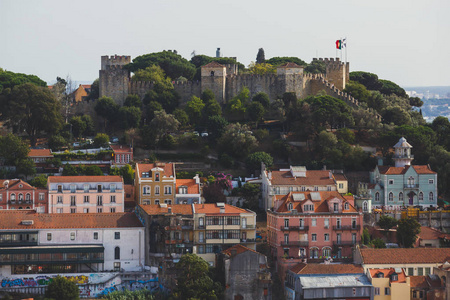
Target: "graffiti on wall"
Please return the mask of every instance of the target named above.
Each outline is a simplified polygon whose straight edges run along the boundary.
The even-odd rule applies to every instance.
[[[145,289],[152,291],[154,291],[158,289],[158,277],[147,280],[136,280],[126,281],[120,284],[108,287],[107,287],[103,289],[102,288],[98,289],[98,293],[96,295],[97,297],[104,296],[112,292],[117,291],[121,291],[128,290],[133,291]]]
[[[1,283],[1,288],[8,287],[26,287],[47,286],[51,282],[56,275],[52,276],[45,275],[41,276],[36,276],[34,279],[33,277],[9,279],[3,279]],[[70,281],[79,284],[85,284],[89,283],[89,277],[84,275],[80,275],[76,276],[62,276]]]

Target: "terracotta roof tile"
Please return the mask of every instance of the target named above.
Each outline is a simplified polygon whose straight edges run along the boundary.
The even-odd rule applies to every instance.
[[[436,174],[436,172],[432,171],[429,165],[414,165],[412,166],[418,174]]]
[[[220,211],[220,207],[219,207],[215,204],[207,203],[209,204],[194,204],[195,210],[196,213],[213,214],[221,214]],[[225,214],[234,214],[249,213],[250,211],[230,205],[226,204],[225,205]]]
[[[158,167],[163,169],[164,174],[161,175],[164,176],[168,177],[172,176],[175,176],[174,171],[174,164],[172,163],[154,163],[150,164],[136,164],[136,170],[139,170],[139,177],[141,177],[141,173],[146,172],[144,173],[150,172],[152,168]]]
[[[421,225],[421,230],[419,234],[418,233],[418,238],[424,240],[433,240],[441,238],[447,237],[447,239],[450,239],[450,234],[446,234],[436,229],[430,227],[422,226]]]
[[[388,268],[386,269],[369,269],[369,271],[371,275],[372,278],[376,278],[378,273],[383,273],[383,277],[386,278],[390,278],[390,275],[394,273],[396,273],[394,268]],[[394,280],[390,280],[390,282],[394,282],[401,283],[406,282],[406,274],[405,274],[403,269],[401,269],[401,273],[397,273],[398,277],[398,280],[392,281]]]
[[[232,255],[232,250],[236,250],[236,254],[240,254],[245,252],[248,251],[252,251],[252,252],[260,254],[260,253],[254,250],[244,246],[240,244],[237,244],[221,252],[224,254],[230,256]]]
[[[403,264],[426,263],[442,263],[450,254],[450,248],[390,248],[388,249],[360,249],[361,254],[364,264]]]
[[[357,212],[353,205],[349,201],[336,191],[321,191],[315,192],[307,191],[305,192],[291,192],[286,195],[276,195],[277,200],[283,201],[276,211],[277,212],[288,212],[288,204],[291,203],[293,204],[293,209],[295,209],[299,212],[303,212],[303,205],[308,200],[313,202],[315,211],[316,213],[323,212],[329,212],[328,205],[327,201],[335,198],[342,199],[343,203],[348,202],[349,204],[349,210],[343,210],[343,212]],[[302,195],[304,200],[298,201],[294,200],[295,195]],[[314,199],[311,194],[320,194],[320,200],[312,200]]]
[[[330,171],[324,170],[314,170],[306,171],[306,177],[293,177],[290,171],[272,171],[272,180],[271,178],[272,185],[294,185],[298,186],[305,185],[315,185],[320,186],[335,185],[334,179],[330,177]]]
[[[124,145],[110,145],[110,146],[113,151],[119,153],[117,152],[123,153],[121,152],[125,153],[132,152],[132,148],[130,146]]]
[[[137,227],[144,227],[134,213],[92,213],[88,214],[84,213],[66,214],[47,214],[37,213],[33,211],[4,210],[0,212],[0,230],[19,229],[36,229],[59,228],[114,228]],[[33,225],[23,225],[20,223],[24,220],[33,220]]]
[[[288,62],[282,65],[278,66],[278,68],[303,68],[303,67],[295,63],[291,62]]]
[[[49,176],[48,178],[48,182],[51,183],[60,183],[81,182],[122,182],[123,180],[121,176],[111,175],[113,176]]]
[[[362,266],[354,264],[330,264],[300,263],[289,269],[293,272],[297,274],[363,274],[364,270]]]
[[[429,287],[427,282],[426,280],[426,276],[409,276],[410,280],[410,287],[413,288],[427,288]]]
[[[176,190],[178,194],[178,188],[182,186],[186,186],[188,190],[187,193],[188,194],[200,194],[200,185],[196,183],[195,179],[176,179]]]
[[[9,181],[8,188],[8,190],[13,190],[30,189],[32,190],[37,189],[21,179],[11,179],[9,180],[5,180],[1,181],[1,185],[0,188],[5,189],[5,182],[8,181]],[[22,188],[18,187],[21,185],[19,184],[22,184]]]
[[[338,173],[333,173],[333,178],[334,176],[335,180],[340,181],[347,181],[347,179],[345,175],[346,174]]]
[[[204,68],[209,68],[216,67],[214,68],[219,67],[224,68],[225,66],[215,61],[211,62],[201,67]]]
[[[436,174],[436,172],[432,171],[430,167],[427,165],[413,165],[411,166],[400,167],[384,166],[377,166],[380,173],[380,174],[393,175],[400,175],[405,174],[410,167],[411,167],[419,174]]]
[[[50,149],[30,149],[30,152],[28,153],[28,157],[53,157],[53,154],[52,154]]]
[[[167,214],[168,212],[168,208],[171,207],[172,211],[172,213],[176,214],[185,215],[193,215],[192,206],[193,205],[187,204],[167,205],[166,207],[162,207],[158,204],[153,204],[155,205],[139,205],[139,207],[145,211],[148,215],[160,215]]]

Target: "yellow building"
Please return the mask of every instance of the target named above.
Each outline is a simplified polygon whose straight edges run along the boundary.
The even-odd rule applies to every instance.
[[[80,84],[78,88],[71,94],[71,96],[74,102],[77,102],[84,101],[89,94],[89,93],[91,89],[91,85],[82,85]]]
[[[333,176],[336,182],[337,189],[340,194],[347,194],[348,192],[348,180],[345,175],[346,174],[340,173],[333,173]]]
[[[384,269],[368,269],[366,273],[367,276],[374,287],[374,300],[383,300],[410,299],[410,279],[406,275],[403,269],[399,268],[388,268]]]
[[[169,204],[175,203],[176,185],[176,180],[175,165],[171,163],[155,163],[151,164],[136,164],[135,175],[135,191],[136,199],[138,204],[158,204],[162,203]]]

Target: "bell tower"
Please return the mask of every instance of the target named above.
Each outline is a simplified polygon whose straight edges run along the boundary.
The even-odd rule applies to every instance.
[[[411,163],[414,158],[414,157],[411,153],[412,146],[410,145],[404,137],[402,137],[394,147],[395,151],[393,158],[395,162],[395,167],[403,167],[411,165]]]

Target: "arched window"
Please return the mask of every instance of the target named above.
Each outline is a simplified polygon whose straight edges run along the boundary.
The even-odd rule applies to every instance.
[[[288,205],[288,210],[292,210],[293,209],[293,205],[294,204],[290,203]]]
[[[15,201],[16,197],[15,198],[15,194],[11,194],[10,196],[10,200],[13,201]]]
[[[145,195],[149,195],[151,193],[150,186],[144,186],[143,189],[143,194]]]
[[[324,247],[322,250],[322,255],[325,257],[331,257],[331,248],[327,247]]]
[[[344,206],[344,209],[347,210],[349,209],[349,205],[347,201]]]
[[[368,210],[368,205],[367,201],[364,201],[363,204],[363,211],[367,212]]]
[[[120,259],[120,247],[116,246],[118,247],[115,247],[114,255],[114,259]]]
[[[155,195],[159,195],[160,193],[160,187],[159,186],[155,186]]]
[[[310,251],[310,258],[318,258],[318,248],[311,248]]]
[[[375,194],[375,201],[380,201],[380,194],[381,193],[377,192]]]
[[[428,198],[430,199],[428,199],[430,203],[431,202],[434,201],[434,195],[432,191],[431,193],[430,191],[429,196]]]
[[[211,70],[210,75],[212,78],[215,74],[215,72],[213,71],[212,72]]]
[[[18,196],[18,200],[23,200],[23,195],[21,192]]]
[[[393,201],[393,199],[394,197],[392,192],[390,192],[388,198],[389,201]]]
[[[403,192],[400,192],[399,195],[399,201],[403,201],[404,199],[404,197]]]
[[[418,196],[418,200],[421,201],[423,201],[423,192],[420,192]]]
[[[415,183],[415,178],[412,176],[411,175],[408,179],[408,184],[411,188]]]

